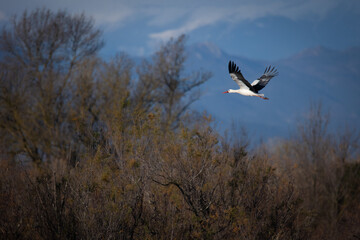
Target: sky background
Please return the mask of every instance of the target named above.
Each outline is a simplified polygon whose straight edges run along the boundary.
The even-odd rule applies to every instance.
[[[231,55],[242,56],[252,59],[273,60],[283,59],[293,55],[307,48],[322,46],[336,50],[340,50],[355,46],[360,46],[360,0],[304,0],[300,1],[278,0],[241,0],[237,1],[231,0],[218,1],[206,0],[183,0],[179,1],[159,0],[152,1],[142,0],[123,1],[115,0],[90,1],[80,0],[0,0],[0,24],[6,23],[13,14],[21,14],[25,9],[30,10],[40,7],[45,7],[55,10],[62,9],[74,13],[84,12],[87,16],[92,16],[96,24],[104,32],[105,47],[100,54],[107,56],[119,51],[124,51],[134,56],[146,56],[154,52],[162,42],[184,33],[188,35],[188,44],[203,42],[212,43]]]
[[[105,45],[99,54],[106,59],[121,51],[125,52],[137,60],[150,55],[164,42],[181,34],[187,34],[187,53],[189,58],[186,67],[187,71],[202,69],[214,73],[213,77],[201,87],[203,95],[192,107],[200,112],[204,110],[214,116],[222,130],[230,128],[232,121],[245,127],[252,135],[267,138],[286,135],[289,129],[293,129],[302,113],[306,113],[309,103],[319,101],[323,103],[325,112],[329,111],[335,121],[331,128],[337,130],[339,126],[355,126],[360,129],[360,111],[358,107],[360,103],[360,68],[360,0],[224,0],[220,1],[204,0],[183,0],[179,1],[161,0],[133,0],[129,1],[115,0],[0,0],[0,25],[5,25],[14,14],[20,15],[26,10],[44,7],[54,10],[66,10],[72,13],[84,13],[95,20],[96,27],[102,29]],[[231,88],[236,88],[236,84],[228,77],[227,62],[233,59],[241,68],[247,79],[254,80],[267,65],[276,65],[280,73],[263,92],[272,101],[267,101],[231,94],[225,95],[221,93]]]

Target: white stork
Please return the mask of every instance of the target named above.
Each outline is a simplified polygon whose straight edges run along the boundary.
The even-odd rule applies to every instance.
[[[235,90],[231,89],[223,93],[237,93],[246,96],[256,96],[266,100],[268,100],[269,99],[263,95],[265,94],[259,94],[258,91],[265,87],[270,80],[272,78],[278,75],[277,69],[274,68],[276,67],[271,68],[271,66],[267,67],[261,77],[255,80],[250,84],[243,76],[241,72],[234,62],[230,61],[229,60],[228,70],[229,68],[229,73],[232,79],[238,84],[240,88]]]

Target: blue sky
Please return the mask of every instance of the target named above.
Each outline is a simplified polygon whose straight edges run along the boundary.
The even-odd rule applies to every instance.
[[[118,0],[89,0],[54,0],[0,0],[0,23],[5,23],[11,15],[22,13],[25,9],[29,10],[39,7],[47,7],[53,10],[66,9],[74,14],[82,12],[94,18],[97,26],[103,30],[106,45],[101,53],[106,56],[118,51],[125,51],[132,55],[140,56],[149,55],[164,41],[183,33],[188,34],[188,43],[211,42],[230,54],[255,59],[276,60],[288,57],[306,48],[318,46],[323,46],[334,49],[343,49],[360,45],[360,0],[304,0],[300,1],[278,0],[241,0],[237,1],[231,0],[216,1],[206,0],[195,1],[191,0],[172,1],[158,0],[153,1],[139,0],[126,1]]]

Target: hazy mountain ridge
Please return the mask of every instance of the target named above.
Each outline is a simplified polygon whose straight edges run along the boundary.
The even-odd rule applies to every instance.
[[[360,105],[360,98],[358,94],[360,89],[360,47],[355,47],[343,50],[333,50],[320,46],[304,50],[291,57],[270,63],[266,61],[249,59],[239,56],[231,56],[214,45],[209,43],[201,43],[188,46],[188,60],[186,68],[192,70],[201,69],[211,71],[213,76],[203,87],[203,96],[193,107],[198,110],[205,110],[214,116],[222,128],[229,128],[232,121],[247,128],[250,132],[264,138],[287,135],[289,129],[293,128],[298,118],[304,114],[312,101],[321,101],[325,110],[330,111],[332,119],[332,128],[341,125],[360,126],[360,108],[356,107]],[[252,97],[246,97],[235,94],[221,94],[230,88],[238,88],[228,75],[227,65],[229,60],[236,61],[243,73],[244,77],[251,82],[262,74],[266,66],[270,64],[276,66],[280,74],[276,78],[272,79],[270,84],[261,91],[271,100],[265,101]]]

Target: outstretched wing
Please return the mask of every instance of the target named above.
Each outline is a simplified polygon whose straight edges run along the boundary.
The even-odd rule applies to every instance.
[[[278,75],[277,69],[275,69],[275,67],[272,67],[270,66],[266,68],[263,75],[259,78],[256,80],[251,84],[256,91],[259,91],[267,85],[271,78],[272,78]]]
[[[247,89],[254,90],[252,85],[244,78],[241,72],[234,62],[230,61],[229,62],[228,66],[229,72],[229,73],[232,79],[238,84],[241,89]]]

